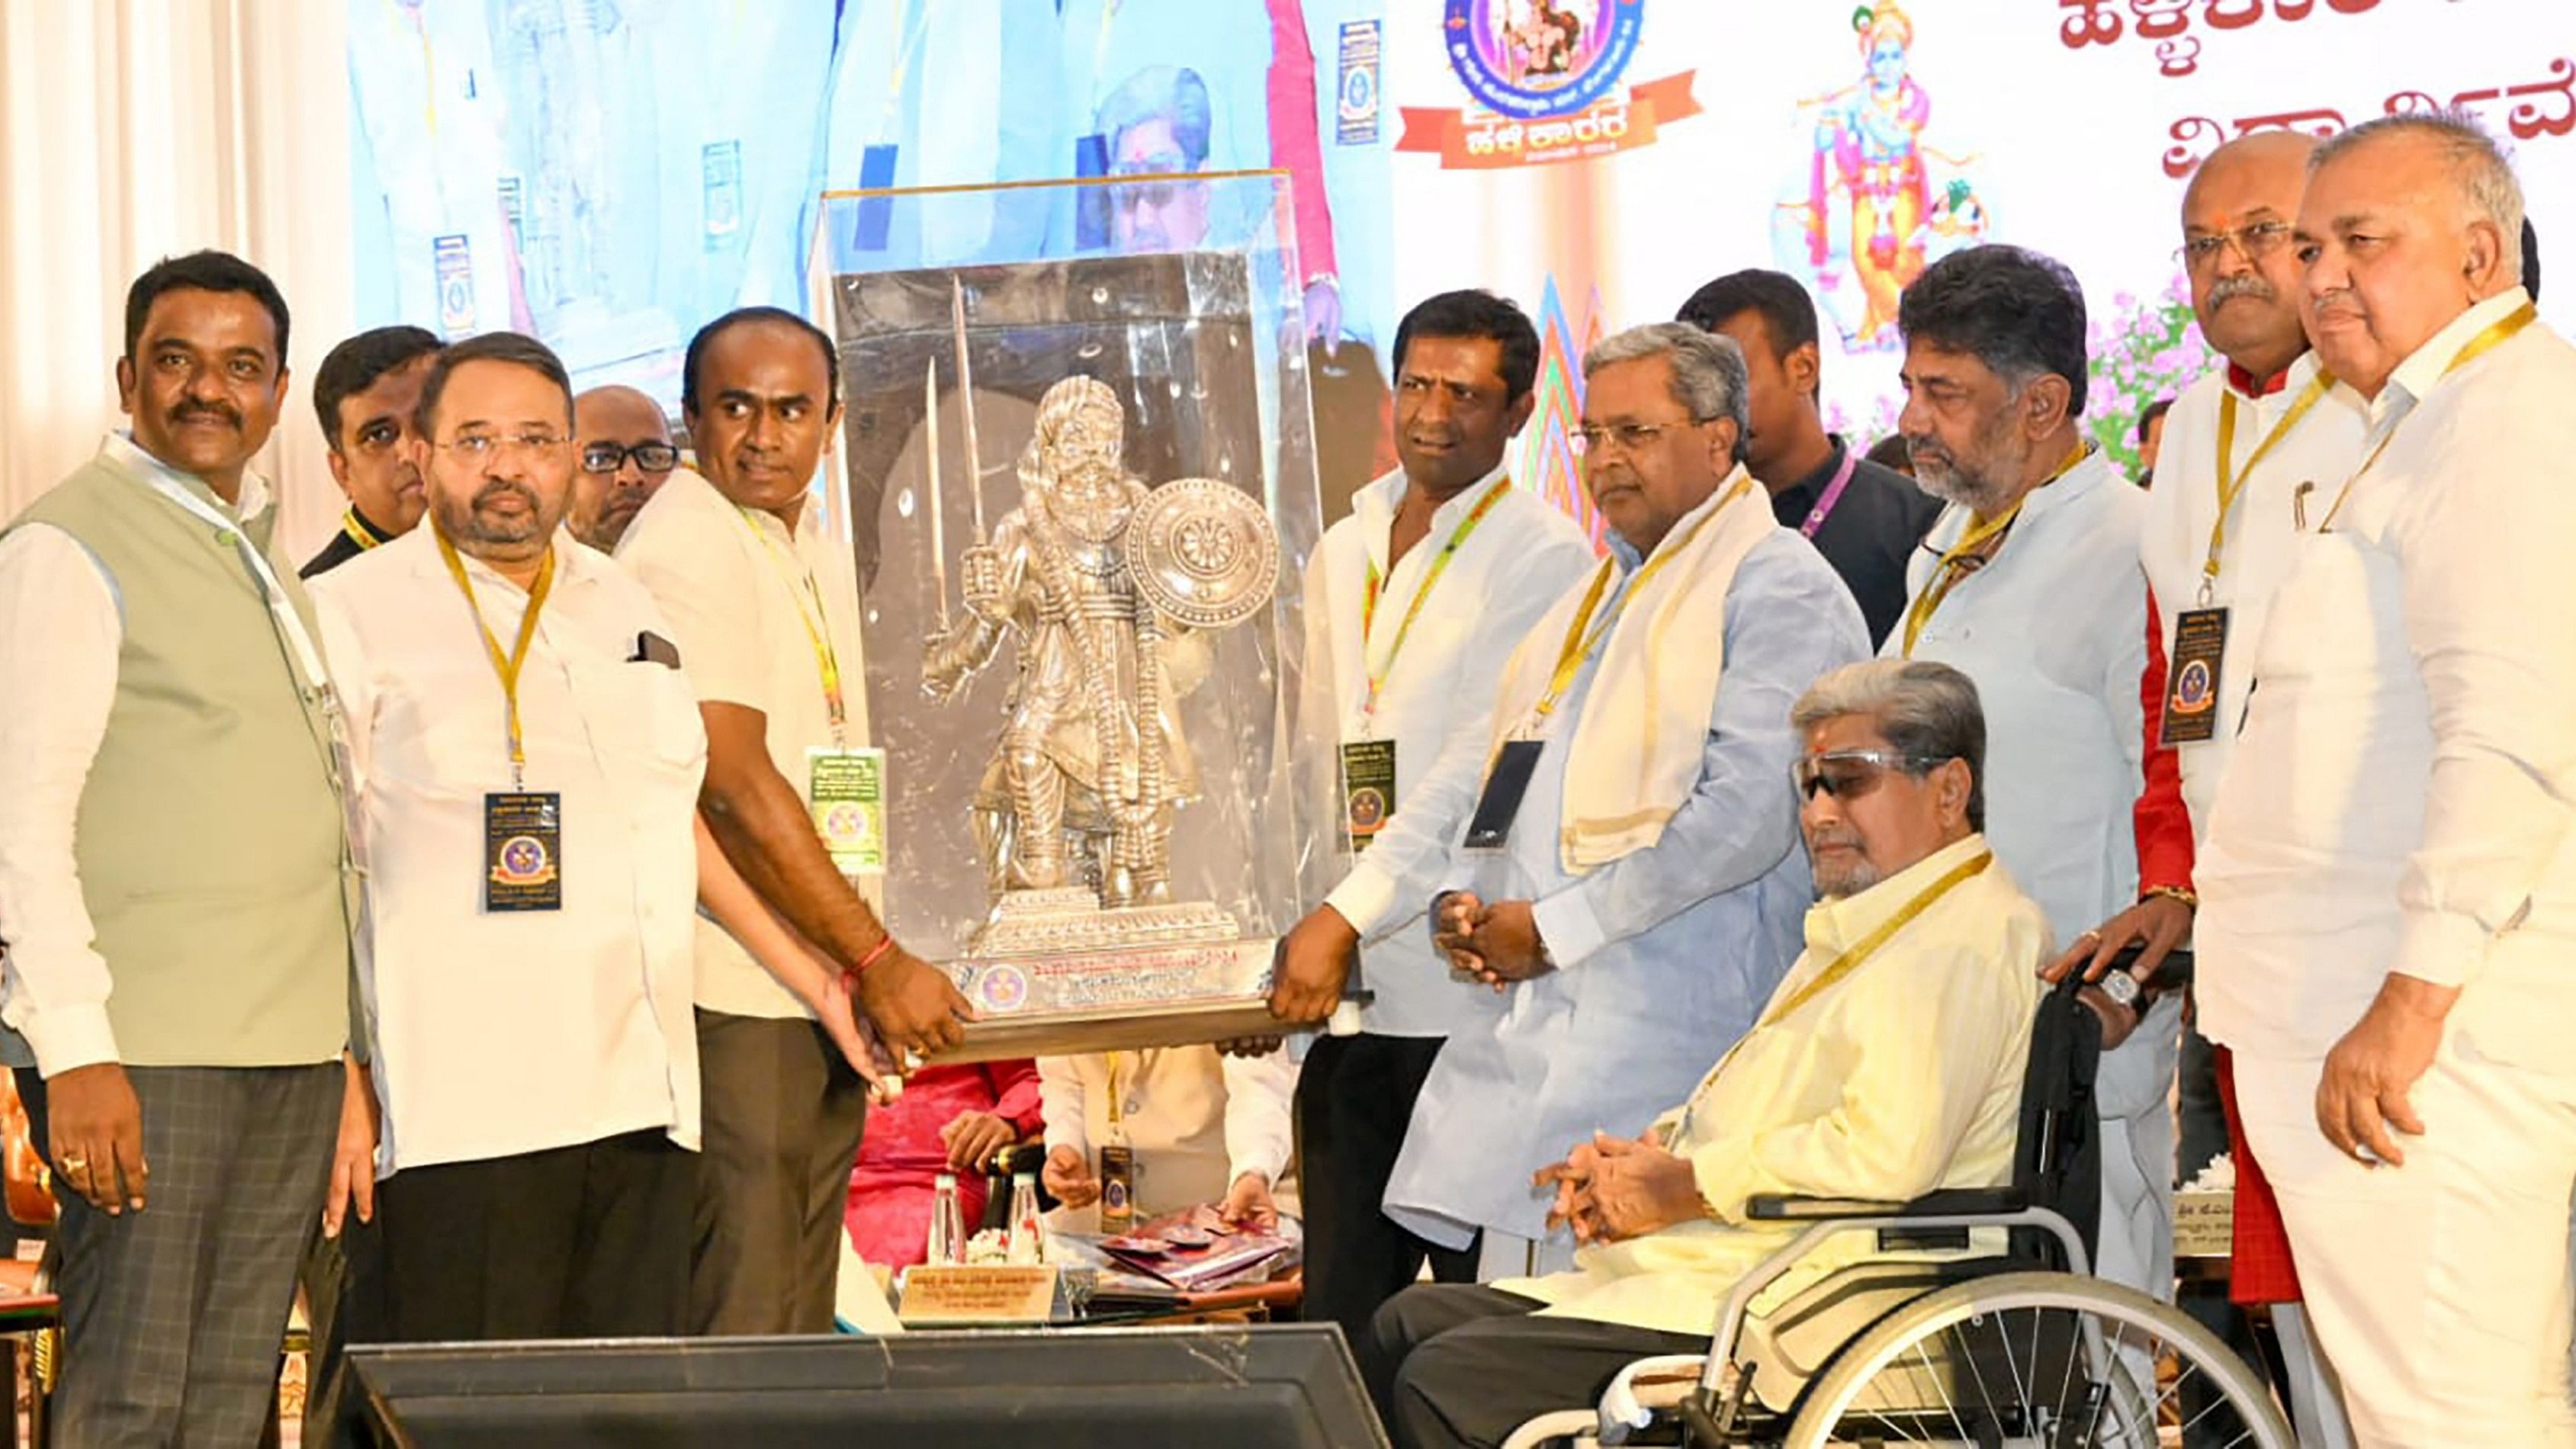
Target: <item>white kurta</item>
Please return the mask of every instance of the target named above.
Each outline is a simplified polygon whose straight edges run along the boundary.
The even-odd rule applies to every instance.
[[[2176,746],[2182,793],[2197,837],[2206,833],[2221,773],[2232,754],[2253,684],[2255,652],[2276,590],[2288,570],[2297,535],[2293,520],[2302,505],[2320,519],[2334,489],[2360,462],[2364,402],[2349,386],[2328,389],[2248,472],[2226,523],[2219,576],[2211,582],[2205,604],[2229,610],[2227,646],[2219,673],[2216,731],[2211,739]],[[2238,413],[2229,468],[2240,471],[2315,379],[2321,364],[2312,352],[2292,364],[2284,387],[2259,399],[2231,387],[2224,365],[2206,374],[2185,391],[2168,414],[2154,484],[2147,497],[2140,534],[2141,558],[2156,601],[2168,660],[2180,613],[2205,606],[2202,592],[2211,536],[2219,511],[2218,446],[2223,398],[2234,393]]]
[[[2571,1319],[2566,1238],[2576,1163],[2576,1063],[2565,1043],[2576,1006],[2576,720],[2576,576],[2565,557],[2576,514],[2576,347],[2537,323],[2444,376],[2471,341],[2524,302],[2519,288],[2471,308],[2399,367],[2371,403],[2368,444],[2388,443],[2326,531],[2303,536],[2258,650],[2254,706],[2218,796],[2198,871],[2201,1026],[2235,1051],[2249,1134],[2277,1188],[2321,1346],[2338,1368],[2364,1445],[2576,1445],[2566,1365]],[[2427,1131],[2401,1168],[2366,1170],[2333,1152],[2299,1106],[2312,1098],[2321,1062],[2393,972],[2462,989],[2436,1060],[2413,1094]]]
[[[1569,518],[1533,493],[1515,488],[1498,470],[1437,509],[1424,539],[1387,571],[1388,529],[1409,484],[1400,471],[1373,482],[1353,499],[1353,515],[1330,527],[1307,570],[1308,666],[1322,674],[1343,740],[1392,740],[1396,749],[1396,814],[1401,816],[1406,793],[1428,775],[1453,736],[1486,737],[1492,726],[1492,703],[1504,663],[1538,618],[1596,563],[1591,547]],[[1431,945],[1418,902],[1379,926],[1362,950],[1362,982],[1375,998],[1363,1014],[1363,1030],[1373,1034],[1430,1038],[1487,1026],[1503,1010],[1501,997],[1461,988]],[[1441,570],[1427,599],[1421,591],[1448,542],[1496,485],[1506,490]],[[1372,565],[1383,579],[1372,623],[1363,639],[1363,595]],[[1374,710],[1367,708],[1371,672],[1382,678]],[[1403,622],[1418,598],[1422,607],[1408,631]]]
[[[1921,632],[1911,657],[1953,665],[1976,682],[1987,724],[1986,832],[2000,858],[2046,914],[2055,942],[2065,942],[2134,902],[2137,884],[2133,807],[2141,789],[2147,591],[2137,556],[2145,497],[2096,450],[2062,477],[2031,494],[1992,560],[1958,582]],[[2103,1214],[2098,1266],[2103,1276],[2163,1296],[2171,1296],[2173,1126],[2169,1102],[2178,1052],[2179,1001],[2163,1003],[2101,1067],[2096,1096],[2104,1133]],[[1957,542],[1969,524],[1967,510],[1953,505],[1932,528],[1908,581],[1918,596],[1934,574],[1939,551]],[[1886,656],[1905,653],[1902,628],[1882,646]]]
[[[1512,986],[1492,1027],[1453,1035],[1426,1080],[1384,1202],[1391,1217],[1428,1240],[1462,1248],[1480,1228],[1540,1240],[1549,1198],[1530,1187],[1530,1174],[1596,1128],[1633,1135],[1692,1086],[1746,1028],[1796,954],[1797,924],[1813,893],[1787,773],[1799,747],[1788,716],[1795,699],[1823,672],[1867,655],[1866,625],[1839,578],[1803,538],[1775,526],[1742,560],[1725,592],[1720,628],[1667,628],[1668,649],[1719,633],[1724,662],[1701,743],[1699,777],[1655,844],[1577,876],[1564,869],[1556,825],[1562,820],[1567,759],[1606,646],[1595,646],[1545,726],[1545,746],[1506,846],[1493,852],[1455,851],[1484,776],[1490,733],[1454,745],[1401,817],[1333,895],[1334,906],[1367,931],[1395,912],[1415,914],[1443,887],[1473,889],[1487,901],[1530,900],[1539,931],[1561,969]],[[1619,576],[1606,610],[1637,575],[1642,560],[1614,539]],[[1634,628],[1660,617],[1643,604],[1617,627]]]
[[[486,861],[486,794],[513,790],[504,693],[466,600],[442,563],[432,529],[422,528],[312,581],[316,622],[349,722],[352,793],[369,870],[360,965],[382,1121],[379,1172],[565,1147],[650,1128],[693,1150],[701,1136],[697,1039],[691,1008],[697,855],[693,822],[707,748],[690,683],[679,668],[638,658],[640,634],[669,635],[647,592],[602,554],[559,535],[555,577],[517,683],[527,790],[559,793],[561,910],[493,912],[479,906]],[[529,597],[472,558],[463,560],[485,626],[509,648]]]
[[[1096,1148],[1113,1143],[1132,1149],[1137,1215],[1149,1217],[1223,1199],[1237,1177],[1256,1172],[1274,1184],[1274,1197],[1282,1211],[1295,1212],[1294,1184],[1286,1182],[1294,1143],[1289,1108],[1297,1069],[1282,1049],[1259,1058],[1232,1057],[1203,1046],[1046,1058],[1038,1061],[1047,1147],[1070,1146],[1098,1166]],[[1059,1209],[1051,1221],[1062,1231],[1094,1231],[1099,1225],[1097,1204],[1081,1209]]]
[[[1804,1224],[1753,1223],[1744,1216],[1749,1198],[1768,1193],[1901,1201],[1939,1189],[2000,1186],[2011,1180],[2021,1090],[2041,987],[2035,974],[2047,941],[2046,922],[1998,862],[1944,894],[1836,984],[1754,1032],[1659,1126],[1668,1149],[1691,1160],[1703,1200],[1718,1213],[1628,1241],[1583,1249],[1572,1272],[1495,1285],[1551,1304],[1547,1312],[1687,1334],[1711,1332],[1719,1304],[1748,1269],[1798,1235]],[[1971,834],[1854,897],[1817,904],[1806,916],[1804,951],[1774,994],[1781,1003],[1954,869],[1988,849],[1985,838]],[[1842,1262],[1870,1255],[1869,1235],[1851,1235],[1829,1244],[1774,1291],[1793,1292]]]

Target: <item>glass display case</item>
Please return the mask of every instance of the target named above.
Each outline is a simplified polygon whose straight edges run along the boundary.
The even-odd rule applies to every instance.
[[[1024,186],[846,193],[826,196],[814,278],[841,364],[849,533],[859,569],[869,736],[885,753],[885,918],[906,947],[948,969],[983,1017],[955,1059],[1210,1041],[1260,1030],[1274,941],[1317,895],[1336,843],[1328,784],[1312,777],[1331,740],[1303,740],[1301,575],[1321,532],[1303,334],[1286,226],[1286,177],[1275,173],[1198,174]],[[1047,229],[1042,255],[996,255],[999,209],[1058,208],[1077,224]]]

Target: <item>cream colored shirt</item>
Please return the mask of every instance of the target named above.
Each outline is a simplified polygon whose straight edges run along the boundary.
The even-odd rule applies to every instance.
[[[1720,1303],[1745,1271],[1795,1237],[1801,1225],[1747,1222],[1748,1199],[1766,1193],[1900,1201],[1940,1189],[2000,1186],[2009,1182],[2047,923],[1998,860],[1951,889],[1843,977],[1774,1022],[1766,1019],[1839,957],[1957,866],[1990,849],[1983,836],[1970,835],[1854,897],[1818,903],[1805,918],[1805,950],[1776,990],[1765,1018],[1657,1128],[1668,1148],[1691,1161],[1703,1200],[1718,1214],[1580,1252],[1573,1272],[1494,1285],[1550,1304],[1551,1313],[1686,1334],[1710,1333]],[[1793,1292],[1829,1267],[1867,1254],[1867,1234],[1830,1242],[1775,1291]]]
[[[2234,391],[2238,415],[2229,467],[2241,471],[2311,384],[2321,365],[2313,352],[2293,362],[2284,387],[2264,398],[2252,398],[2232,388],[2223,364],[2187,388],[2168,415],[2154,482],[2145,501],[2139,548],[2158,612],[2167,658],[2171,658],[2179,615],[2202,606],[2228,610],[2226,646],[2220,665],[2213,738],[2176,747],[2182,791],[2196,836],[2206,833],[2222,772],[2234,750],[2252,689],[2255,655],[2275,592],[2291,564],[2299,508],[2320,519],[2335,487],[2359,464],[2366,409],[2358,394],[2345,385],[2328,389],[2248,472],[2226,522],[2219,574],[2202,594],[2212,532],[2219,515],[2218,447],[2222,401]]]
[[[869,742],[855,572],[849,549],[823,535],[810,502],[792,532],[771,513],[738,508],[710,483],[692,471],[678,470],[636,516],[617,549],[617,560],[649,588],[674,634],[700,701],[738,704],[764,713],[769,754],[778,771],[810,806],[810,750],[835,746],[820,662],[806,623],[819,597],[822,627],[836,655],[846,713],[841,739],[853,748]],[[697,1006],[732,1015],[771,1018],[810,1016],[810,1012],[713,919],[701,913],[697,922]],[[872,906],[881,904],[880,884],[871,878],[861,885]]]
[[[688,679],[676,667],[638,659],[640,635],[667,631],[647,592],[604,555],[558,534],[555,575],[517,684],[527,791],[559,794],[561,910],[500,912],[482,910],[487,794],[513,790],[503,689],[466,603],[425,526],[310,582],[323,647],[348,715],[353,796],[369,872],[359,961],[382,1119],[378,1171],[509,1156],[652,1129],[691,1149],[700,1141],[698,1045],[691,1013],[696,857],[693,819],[706,743]],[[463,560],[485,626],[510,650],[529,596],[479,561]]]
[[[1260,1058],[1231,1057],[1202,1046],[1039,1059],[1046,1145],[1069,1145],[1098,1165],[1096,1149],[1106,1143],[1133,1148],[1137,1213],[1146,1217],[1222,1199],[1238,1176],[1255,1171],[1271,1181],[1280,1210],[1294,1212],[1293,1190],[1285,1183],[1293,1145],[1289,1106],[1297,1069],[1282,1049]],[[1097,1227],[1097,1208],[1058,1211],[1057,1227],[1080,1231]]]
[[[2518,287],[2470,308],[2397,367],[2371,404],[2365,448],[2387,444],[2323,532],[2340,480],[2319,491],[2256,656],[2257,691],[2196,866],[2199,1025],[2241,1054],[2319,1060],[2360,1016],[2391,972],[2466,989],[2452,1016],[2494,1060],[2569,1072],[2564,1030],[2576,1001],[2576,648],[2568,642],[2576,588],[2566,546],[2576,529],[2576,348],[2542,322],[2448,371],[2473,340],[2527,301]]]

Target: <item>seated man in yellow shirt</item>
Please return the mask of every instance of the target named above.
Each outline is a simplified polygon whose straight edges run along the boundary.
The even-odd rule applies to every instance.
[[[1582,1245],[1572,1272],[1487,1286],[1416,1285],[1382,1308],[1359,1357],[1398,1446],[1493,1445],[1534,1414],[1589,1402],[1634,1358],[1705,1351],[1722,1299],[1746,1270],[1787,1243],[1803,1225],[1748,1222],[1748,1199],[1770,1193],[1900,1201],[1939,1189],[2001,1186],[2010,1180],[2022,1080],[2047,939],[2046,920],[1990,854],[1981,834],[1985,725],[1973,684],[1941,664],[1882,658],[1826,673],[1795,705],[1801,820],[1819,900],[1805,919],[1805,948],[1750,1031],[1690,1096],[1633,1142],[1597,1134],[1535,1180]],[[1793,1292],[1837,1261],[1828,1247],[1784,1285]],[[1845,1259],[1867,1252],[1866,1234],[1843,1238]]]

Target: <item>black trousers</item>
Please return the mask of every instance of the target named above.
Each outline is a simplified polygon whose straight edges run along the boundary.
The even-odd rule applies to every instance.
[[[1442,1039],[1365,1035],[1318,1038],[1301,1070],[1293,1101],[1305,1235],[1302,1319],[1338,1323],[1356,1354],[1380,1305],[1416,1280],[1426,1259],[1442,1283],[1475,1282],[1477,1245],[1449,1251],[1413,1234],[1386,1216],[1381,1205],[1423,1083],[1443,1044]]]
[[[298,1256],[319,1217],[338,1125],[344,1070],[336,1060],[316,1065],[244,1068],[128,1067],[125,1072],[139,1100],[149,1181],[145,1209],[110,1217],[56,1182],[59,1215],[51,1248],[65,1336],[63,1376],[53,1404],[56,1443],[84,1446],[252,1445],[276,1409],[279,1353],[292,1301]],[[50,1153],[47,1087],[33,1070],[15,1073],[38,1150]]]
[[[1574,1318],[1537,1316],[1538,1302],[1489,1287],[1437,1284],[1409,1287],[1382,1306],[1359,1355],[1361,1370],[1397,1449],[1446,1449],[1450,1446],[1499,1446],[1520,1424],[1542,1413],[1590,1406],[1622,1368],[1641,1357],[1706,1352],[1710,1339]]]
[[[399,1342],[670,1336],[685,1332],[696,1158],[655,1130],[628,1133],[583,1144],[485,1160],[404,1168],[380,1183],[378,1201],[387,1338]]]

